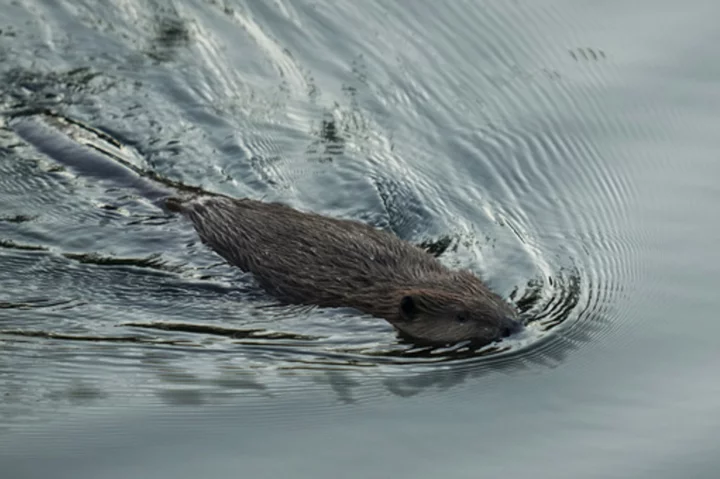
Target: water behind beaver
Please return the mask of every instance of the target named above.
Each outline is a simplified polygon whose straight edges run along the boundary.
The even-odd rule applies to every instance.
[[[412,476],[670,477],[714,477],[718,432],[715,382],[708,376],[715,360],[719,231],[712,212],[719,196],[714,117],[720,99],[713,86],[720,74],[712,55],[717,5],[695,0],[680,14],[672,3],[470,2],[289,2],[198,1],[102,3],[101,2],[0,2],[0,465],[9,477],[193,477],[198,475],[263,477]],[[228,266],[201,243],[187,221],[161,213],[133,189],[118,187],[118,170],[101,165],[122,165],[130,174],[167,185],[282,202],[306,210],[364,221],[423,247],[451,267],[471,269],[518,308],[528,326],[523,334],[478,350],[460,344],[441,348],[421,347],[400,339],[386,322],[350,311],[280,306],[255,286],[252,277]]]

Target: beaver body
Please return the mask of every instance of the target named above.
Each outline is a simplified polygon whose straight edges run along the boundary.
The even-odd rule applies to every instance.
[[[283,303],[315,305],[325,307],[350,307],[388,321],[403,333],[420,342],[448,343],[466,340],[484,344],[504,337],[522,328],[512,307],[469,272],[451,270],[425,251],[393,235],[360,222],[329,217],[297,210],[286,205],[220,196],[200,196],[188,199],[171,198],[165,203],[168,210],[180,212],[191,221],[203,242],[232,265],[253,274],[260,286]]]

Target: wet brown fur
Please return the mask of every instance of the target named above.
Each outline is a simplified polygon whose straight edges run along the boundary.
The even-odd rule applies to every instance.
[[[167,209],[180,212],[191,221],[203,242],[231,264],[253,274],[260,286],[283,303],[316,305],[326,307],[350,307],[386,320],[407,335],[421,341],[448,343],[467,339],[484,343],[503,337],[518,329],[514,310],[470,272],[451,270],[423,250],[393,235],[356,221],[332,218],[313,213],[299,211],[286,205],[220,196],[203,196],[189,199],[169,198],[166,203]]]

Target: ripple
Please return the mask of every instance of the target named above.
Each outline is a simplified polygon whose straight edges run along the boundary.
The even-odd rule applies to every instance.
[[[69,299],[45,298],[39,297],[37,298],[26,298],[22,300],[6,301],[0,301],[0,309],[20,309],[27,310],[45,308],[51,308],[68,309],[79,303],[75,300]]]
[[[68,70],[3,69],[6,88],[0,99],[4,113],[0,141],[0,283],[0,342],[8,355],[0,358],[0,372],[12,382],[11,402],[143,399],[153,404],[177,406],[232,400],[233,390],[265,398],[296,391],[330,397],[340,404],[369,401],[385,395],[447,394],[465,382],[501,374],[555,367],[590,346],[607,341],[627,317],[623,300],[638,279],[637,242],[629,210],[638,195],[630,154],[613,145],[616,140],[650,133],[608,106],[607,98],[617,73],[613,49],[570,35],[547,35],[547,26],[563,24],[561,14],[544,6],[456,3],[428,4],[412,13],[400,4],[339,2],[320,8],[300,3],[206,2],[202,9],[187,4],[182,11],[128,2],[110,7],[118,20],[112,28],[99,10],[66,2],[63,12],[87,28],[80,38],[102,38],[106,43],[100,55],[90,41],[69,40],[55,48],[74,61]],[[462,344],[438,348],[419,347],[399,338],[385,322],[347,311],[281,307],[256,288],[251,278],[228,267],[199,242],[185,222],[161,214],[142,196],[153,188],[199,192],[191,183],[222,193],[292,197],[300,207],[357,217],[416,243],[448,264],[471,268],[517,305],[528,328],[522,334],[477,350]],[[294,412],[269,405],[257,409],[258,416],[277,421]],[[308,414],[333,414],[324,400],[306,407]],[[62,32],[60,17],[53,17],[47,28]],[[37,366],[38,354],[49,366]]]
[[[352,330],[341,339],[336,337],[321,347],[313,343],[312,348],[321,359],[328,353],[351,364],[364,357],[390,364],[425,364],[505,353],[518,349],[530,349],[526,341],[506,342],[476,351],[462,346],[447,348],[418,348],[400,343],[390,348],[378,346],[376,337],[369,336],[366,343]],[[548,269],[549,265],[546,261],[541,268],[545,270],[542,282],[530,282],[523,296],[516,299],[529,324],[536,323],[535,333],[548,333],[577,313],[600,304],[582,285],[578,268],[571,276],[564,276],[560,270],[554,277]],[[538,193],[538,185],[548,192],[558,188],[557,179],[543,173],[552,170],[551,159],[564,153],[564,143],[555,140],[552,147],[546,146],[545,138],[553,138],[542,135],[530,137],[527,131],[494,129],[484,131],[483,141],[489,145],[502,145],[503,150],[516,153],[515,170],[524,173],[521,183],[509,182],[512,176],[507,176],[503,170],[492,171],[492,176],[508,181],[500,186],[516,201],[521,201],[520,191],[527,197]],[[181,186],[135,166],[138,160],[124,160],[121,152],[125,147],[115,139],[73,120],[57,123],[54,116],[47,117],[53,127],[80,126],[82,130],[70,129],[70,134],[89,145],[101,145],[92,150],[103,154],[110,151],[110,163],[100,157],[81,160],[69,166],[102,178],[109,171],[119,171],[114,176],[132,187],[140,178],[147,177],[175,187]],[[410,209],[402,205],[421,205],[419,201],[399,196],[399,184],[384,181],[376,183],[393,228],[402,230],[404,224],[419,226],[419,219],[429,216],[420,210],[414,218],[409,216]],[[170,266],[156,253],[143,258],[117,258],[95,253],[63,253],[64,257],[85,264],[104,267],[128,266],[157,269],[168,272],[180,272],[183,268]],[[308,347],[307,338],[295,333],[288,334],[262,330],[223,330],[217,326],[158,326],[153,322],[155,329],[209,335],[241,336],[247,339],[254,334],[262,334],[267,341],[265,353],[279,347],[277,339],[290,340],[302,338],[301,347]],[[508,213],[506,225],[516,225],[516,236],[532,256],[538,254],[538,245],[528,239],[533,226],[527,223],[528,216],[521,217]],[[605,193],[619,191],[614,187],[610,187],[607,179],[597,183],[587,183],[582,186]],[[426,242],[425,247],[440,256],[448,250],[448,244],[438,249],[437,245],[448,243],[446,238],[438,243]],[[52,333],[56,339],[101,338],[105,336],[72,336]],[[561,342],[543,347],[543,354],[550,354],[551,350],[560,347]],[[51,148],[47,151],[56,158],[63,159],[63,154]],[[536,203],[544,208],[554,207],[556,212],[558,203]],[[507,167],[502,164],[488,162],[484,165],[490,168]],[[609,221],[610,215],[595,214],[596,219]],[[605,279],[587,277],[588,289],[593,282]],[[466,148],[471,148],[471,141],[478,138],[474,136],[466,142]],[[586,177],[598,176],[599,171],[591,171]],[[342,343],[355,345],[350,348],[337,347]],[[612,286],[595,286],[604,290],[613,290]],[[570,218],[559,223],[563,226],[574,220]],[[33,134],[25,133],[25,137],[35,141]],[[527,161],[527,166],[519,165],[518,161]],[[511,297],[519,295],[516,288]],[[336,323],[338,317],[332,317],[331,322]],[[314,342],[321,337],[310,336]],[[400,231],[401,235],[408,236],[408,232]],[[117,167],[112,165],[112,161],[118,161]],[[330,328],[329,323],[320,328]],[[399,200],[398,206],[392,205]]]

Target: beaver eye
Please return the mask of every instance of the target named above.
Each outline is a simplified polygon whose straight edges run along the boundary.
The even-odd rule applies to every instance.
[[[417,306],[415,301],[413,297],[408,295],[403,297],[401,301],[400,306],[402,312],[407,319],[413,319],[417,314]]]
[[[467,322],[468,318],[468,316],[464,313],[459,313],[456,317],[456,319],[458,322],[463,323]]]

